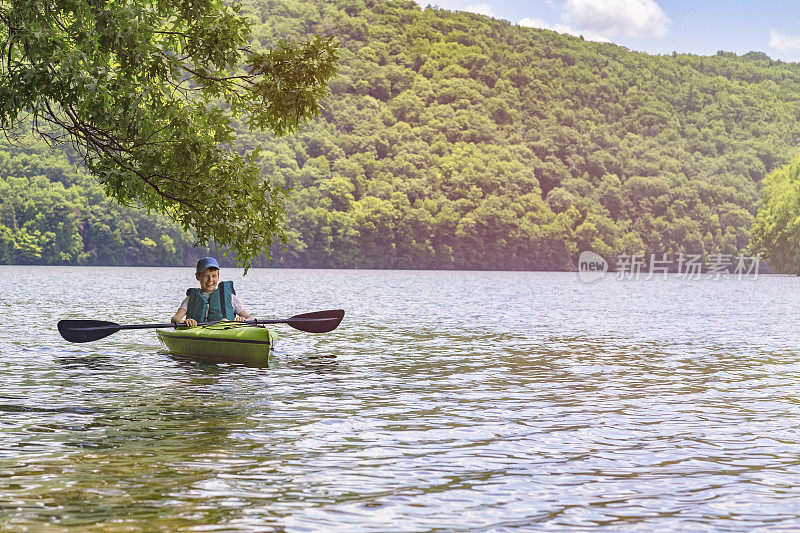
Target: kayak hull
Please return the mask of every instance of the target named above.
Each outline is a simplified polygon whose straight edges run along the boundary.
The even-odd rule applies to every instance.
[[[210,362],[224,362],[263,365],[267,363],[277,335],[274,331],[260,326],[230,322],[224,322],[210,325],[188,328],[183,327],[172,330],[158,330],[157,334],[162,345],[174,355]]]

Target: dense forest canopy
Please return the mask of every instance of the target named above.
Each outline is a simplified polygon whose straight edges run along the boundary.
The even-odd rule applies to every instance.
[[[769,172],[788,163],[800,146],[800,65],[773,61],[762,53],[652,56],[473,14],[421,8],[412,1],[329,0],[245,0],[243,10],[252,23],[253,49],[267,49],[283,38],[303,40],[314,34],[341,40],[339,70],[320,116],[293,136],[279,139],[238,127],[238,149],[247,150],[263,145],[260,169],[277,186],[290,187],[286,247],[272,250],[279,265],[318,267],[529,269],[570,269],[582,250],[593,250],[612,260],[620,253],[737,253],[747,249],[760,199],[761,181]],[[192,239],[162,218],[105,205],[90,178],[60,157],[28,144],[24,148],[4,146],[0,161],[4,204],[0,219],[0,261],[20,263],[181,264],[193,257]],[[117,236],[100,247],[97,228]],[[39,161],[56,161],[51,172]]]
[[[768,259],[771,269],[777,272],[800,274],[800,155],[790,163],[771,172],[763,181],[763,199],[762,206],[758,213],[750,248],[752,253],[760,253]]]

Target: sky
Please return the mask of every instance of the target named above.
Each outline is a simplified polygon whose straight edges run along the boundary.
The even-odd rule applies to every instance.
[[[415,0],[423,7],[430,5],[453,11],[467,11],[507,20],[518,25],[550,29],[601,42],[613,42],[633,50],[656,54],[670,54],[674,51],[713,56],[718,51],[734,52],[740,55],[752,51],[763,52],[773,59],[800,62],[800,0]]]

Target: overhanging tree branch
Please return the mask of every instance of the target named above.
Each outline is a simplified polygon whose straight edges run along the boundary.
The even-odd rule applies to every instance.
[[[256,163],[258,152],[242,155],[229,148],[234,138],[233,120],[241,119],[251,127],[282,135],[296,131],[304,121],[316,116],[328,83],[335,75],[339,46],[331,39],[316,38],[304,43],[282,42],[264,55],[248,49],[249,26],[236,7],[211,0],[185,0],[177,6],[156,0],[132,0],[112,3],[89,0],[0,0],[0,36],[8,39],[0,49],[0,63],[6,67],[0,82],[0,128],[12,129],[27,111],[41,137],[56,143],[63,138],[40,127],[40,119],[62,131],[112,197],[125,204],[136,204],[168,213],[185,228],[195,230],[199,244],[214,243],[235,253],[241,265],[247,267],[256,255],[266,254],[275,239],[284,239],[282,200],[287,192],[270,184],[268,176],[261,176]]]

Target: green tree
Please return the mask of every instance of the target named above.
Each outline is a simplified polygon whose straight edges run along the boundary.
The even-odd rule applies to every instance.
[[[338,49],[334,39],[317,36],[300,45],[281,40],[265,53],[249,49],[250,24],[236,5],[216,0],[94,2],[90,0],[0,0],[0,128],[10,130],[28,117],[38,133],[51,142],[69,142],[111,196],[124,205],[138,204],[170,215],[186,229],[195,228],[199,244],[213,243],[235,252],[240,264],[247,266],[256,255],[267,252],[275,238],[284,238],[283,227],[285,190],[259,175],[255,152],[243,155],[229,147],[235,139],[234,119],[239,118],[251,129],[267,129],[279,136],[297,130],[302,122],[317,115],[328,81],[335,75]],[[36,257],[35,248],[28,247],[27,257]]]
[[[800,274],[800,213],[800,157],[797,157],[789,164],[770,173],[764,181],[763,198],[762,206],[757,216],[753,230],[753,239],[750,244],[751,253],[763,253],[765,258],[769,260],[770,267],[777,272]]]

